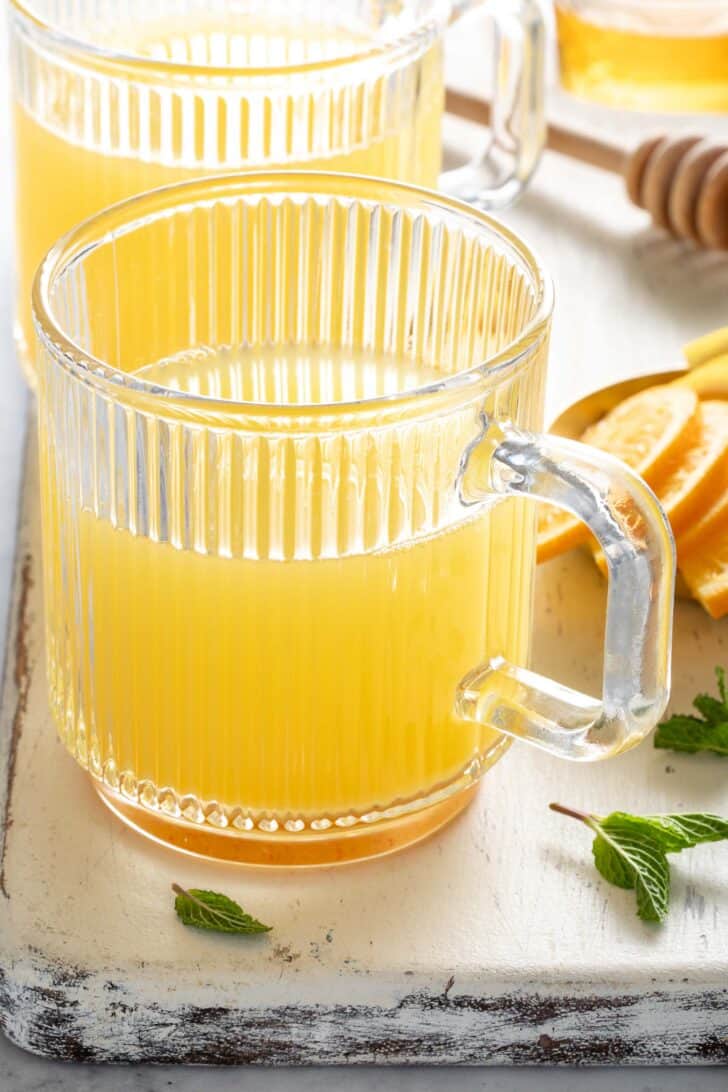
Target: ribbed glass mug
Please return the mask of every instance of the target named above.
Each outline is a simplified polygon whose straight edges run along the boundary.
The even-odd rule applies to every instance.
[[[123,198],[186,178],[241,169],[312,168],[368,174],[434,187],[440,168],[440,130],[443,101],[442,39],[449,20],[484,0],[406,0],[376,5],[365,0],[10,0],[10,47],[15,105],[18,278],[17,340],[24,362],[32,339],[29,292],[37,265],[55,240],[81,220]],[[515,198],[538,159],[543,137],[543,25],[537,0],[487,0],[496,27],[493,131],[488,147],[472,165],[443,178],[445,187],[492,207]]]
[[[620,462],[582,445],[540,434],[552,298],[548,279],[524,244],[482,212],[433,192],[356,176],[283,172],[180,183],[122,203],[76,228],[49,253],[34,286],[48,658],[51,703],[60,734],[110,807],[139,829],[187,851],[257,863],[310,863],[366,857],[416,840],[458,812],[513,735],[577,761],[620,753],[643,737],[663,710],[667,695],[674,563],[670,529],[652,492]],[[597,701],[528,672],[537,497],[562,505],[586,520],[605,551],[610,572],[603,696]]]

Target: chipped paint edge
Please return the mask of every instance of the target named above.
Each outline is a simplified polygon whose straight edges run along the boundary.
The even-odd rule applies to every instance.
[[[12,825],[12,792],[16,759],[31,682],[30,662],[27,641],[29,622],[27,615],[29,594],[33,584],[32,565],[28,523],[29,505],[27,485],[30,465],[29,454],[30,444],[35,442],[34,418],[33,411],[28,411],[23,442],[22,469],[16,519],[16,543],[11,595],[8,609],[0,713],[0,770],[7,771],[0,779],[0,900],[8,900],[5,878],[5,860],[9,832]]]
[[[361,1064],[560,1065],[670,1064],[711,1065],[728,1063],[728,986],[697,995],[683,986],[622,996],[616,989],[599,993],[576,989],[571,993],[493,988],[486,997],[459,992],[452,978],[439,993],[419,983],[392,995],[390,1004],[334,1006],[294,1004],[269,1008],[242,1004],[237,997],[228,1005],[212,985],[200,988],[202,1004],[171,1005],[162,987],[156,997],[153,988],[47,961],[41,951],[28,952],[0,974],[0,1021],[11,1042],[33,1053],[74,1062],[241,1065]]]

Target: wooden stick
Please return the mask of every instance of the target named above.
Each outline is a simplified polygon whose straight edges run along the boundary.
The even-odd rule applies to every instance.
[[[624,149],[612,143],[554,124],[548,124],[547,129],[546,145],[549,149],[611,172],[621,174],[623,170],[626,157]],[[488,125],[490,120],[490,107],[487,102],[447,88],[445,102],[445,108],[447,112],[472,122]]]
[[[645,139],[634,149],[628,150],[610,142],[554,124],[548,124],[545,145],[550,149],[594,166],[623,176],[630,201],[650,214],[655,225],[668,231],[676,237],[709,249],[728,251],[728,143],[695,136],[660,134]],[[448,112],[470,121],[488,125],[491,112],[488,103],[465,94],[447,89],[445,105]]]

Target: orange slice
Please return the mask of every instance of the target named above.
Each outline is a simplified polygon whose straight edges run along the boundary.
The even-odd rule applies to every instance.
[[[728,539],[728,457],[723,462],[723,472],[722,479],[718,484],[713,501],[696,518],[688,522],[677,537],[676,541],[679,560],[691,553],[704,541],[720,530]]]
[[[685,386],[695,391],[700,399],[728,399],[728,352],[686,373],[672,383],[677,386]]]
[[[686,445],[675,452],[655,489],[676,537],[697,517],[700,522],[703,512],[724,500],[724,489],[728,456],[728,402],[710,401],[700,404],[696,415],[690,425]],[[607,572],[602,552],[596,549],[595,560],[602,572]]]
[[[680,571],[693,596],[698,599],[709,614],[716,619],[723,617],[728,611],[728,536],[722,529],[700,543],[700,548],[691,553],[680,562]]]
[[[598,422],[586,429],[581,438],[583,442],[609,452],[646,476],[651,473],[657,476],[664,465],[682,444],[685,433],[697,409],[697,397],[686,388],[659,385],[641,391],[622,402]],[[693,398],[685,398],[685,394],[693,394]]]
[[[584,543],[589,537],[589,533],[584,524],[562,509],[548,504],[539,504],[537,555],[538,563],[544,562]]]
[[[688,441],[698,405],[697,395],[689,387],[671,384],[648,388],[625,400],[583,433],[582,441],[615,455],[652,483],[671,470],[673,457]],[[590,536],[586,526],[564,511],[542,504],[539,525],[537,558],[540,563],[588,540]]]
[[[666,512],[676,538],[694,518],[711,506],[723,489],[725,477],[725,461],[728,454],[728,401],[707,401],[700,404],[688,445],[673,454],[666,469],[654,488]]]

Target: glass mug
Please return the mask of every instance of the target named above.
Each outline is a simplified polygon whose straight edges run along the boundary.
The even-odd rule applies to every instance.
[[[48,254],[34,285],[48,666],[52,709],[61,736],[112,809],[139,830],[190,852],[255,863],[311,864],[366,857],[415,841],[453,816],[471,799],[480,777],[516,736],[575,761],[602,758],[633,746],[654,726],[667,698],[674,564],[671,533],[653,493],[620,462],[582,445],[540,433],[552,299],[551,284],[525,245],[486,214],[434,192],[357,176],[283,172],[229,176],[178,184],[126,201],[78,226]],[[587,522],[605,551],[610,571],[603,695],[598,701],[528,671],[537,498],[564,506]]]
[[[440,130],[443,101],[442,39],[449,20],[484,0],[407,0],[373,5],[364,0],[102,0],[11,0],[11,55],[15,105],[18,278],[17,342],[27,371],[27,348],[33,344],[29,297],[34,273],[45,252],[61,234],[97,211],[133,194],[187,178],[241,169],[312,168],[363,173],[435,187],[440,167]],[[487,0],[496,25],[495,110],[490,144],[477,161],[442,178],[444,187],[493,207],[514,199],[533,170],[543,142],[543,23],[537,0]]]
[[[562,86],[577,95],[616,107],[652,111],[700,112],[728,112],[728,0],[559,0],[555,0]]]

